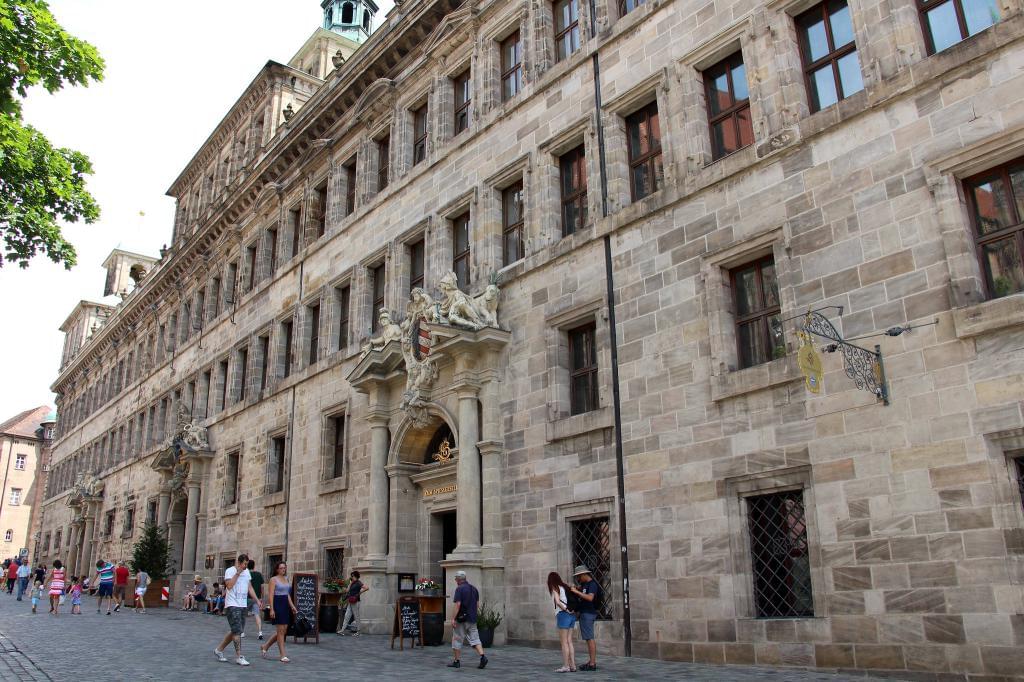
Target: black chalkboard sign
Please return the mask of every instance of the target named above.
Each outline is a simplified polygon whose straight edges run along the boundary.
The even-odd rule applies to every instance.
[[[319,600],[318,577],[313,573],[295,573],[292,578],[293,598],[298,613],[303,614],[313,627],[303,638],[304,644],[310,638],[315,638],[316,643],[319,643],[319,626],[318,617]]]
[[[421,640],[421,617],[419,600],[415,597],[400,597],[395,608],[395,615],[391,640],[392,649],[396,638],[400,640],[400,649],[404,649],[404,639],[409,638],[414,648],[417,640]]]

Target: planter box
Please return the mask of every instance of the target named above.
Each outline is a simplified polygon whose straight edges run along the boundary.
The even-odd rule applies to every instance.
[[[170,598],[166,601],[162,601],[161,597],[162,593],[162,588],[169,587],[169,580],[151,580],[147,587],[147,590],[144,596],[144,601],[147,609],[160,607],[169,608],[172,598]],[[134,605],[134,588],[132,588],[131,599],[131,605]]]

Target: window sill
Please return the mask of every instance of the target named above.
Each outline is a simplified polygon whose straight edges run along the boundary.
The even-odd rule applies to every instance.
[[[953,314],[954,323],[957,338],[963,339],[981,335],[1010,327],[1024,325],[1024,294],[1015,294],[962,308],[954,309]]]
[[[347,490],[347,480],[343,473],[342,476],[325,480],[319,482],[319,486],[318,495],[325,495],[346,490]]]
[[[549,421],[546,426],[546,438],[549,443],[578,436],[611,427],[613,426],[613,413],[610,407],[604,407],[589,412],[553,421]]]
[[[285,500],[285,491],[278,491],[280,492],[265,494],[263,498],[263,507],[269,507],[284,504]]]
[[[784,384],[802,379],[795,353],[791,353],[785,357],[751,367],[712,377],[712,401],[716,402],[738,396]]]
[[[220,514],[221,518],[237,515],[239,512],[238,505],[236,502],[235,504],[227,505],[223,507]]]

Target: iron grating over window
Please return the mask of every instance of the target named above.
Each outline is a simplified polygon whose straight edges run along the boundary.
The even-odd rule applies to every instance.
[[[336,578],[340,579],[344,577],[343,572],[343,564],[344,548],[329,548],[325,550],[325,555],[324,578]]]
[[[599,599],[598,620],[612,620],[612,588],[609,521],[608,517],[598,517],[572,522],[572,566],[585,565],[590,569],[594,578],[601,587],[601,595]]]
[[[1024,455],[1023,455],[1014,459],[1014,471],[1016,478],[1016,482],[1021,495],[1022,502],[1024,502]]]
[[[782,617],[805,617],[814,615],[804,506],[801,490],[747,498],[749,520],[754,594],[757,617],[765,618]]]

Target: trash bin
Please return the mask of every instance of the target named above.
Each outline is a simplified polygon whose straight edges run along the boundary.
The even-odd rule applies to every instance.
[[[319,624],[321,633],[332,633],[337,631],[339,624],[339,606],[336,604],[321,604],[319,611]]]
[[[422,633],[424,646],[441,646],[444,642],[444,613],[421,613],[423,631]]]

